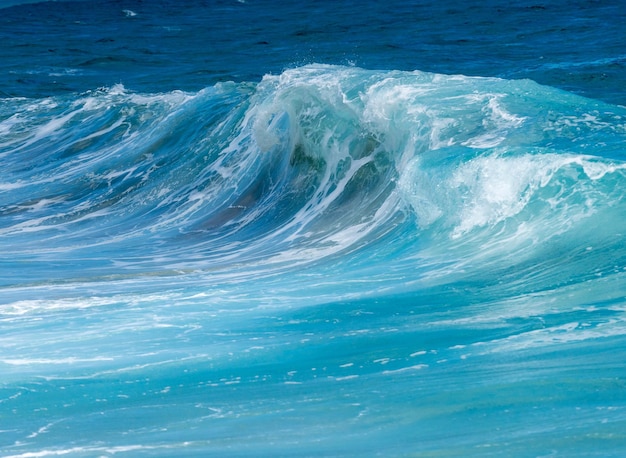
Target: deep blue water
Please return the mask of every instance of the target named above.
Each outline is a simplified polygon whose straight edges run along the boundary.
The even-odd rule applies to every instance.
[[[223,456],[498,456],[618,457],[626,455],[626,51],[626,5],[621,1],[403,2],[310,1],[281,4],[267,0],[10,2],[0,2],[0,378],[0,455],[10,457]]]

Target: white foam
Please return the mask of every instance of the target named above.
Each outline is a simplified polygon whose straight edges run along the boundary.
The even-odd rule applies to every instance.
[[[520,213],[540,189],[552,183],[556,174],[576,176],[581,170],[590,180],[599,180],[611,173],[623,173],[626,169],[626,164],[604,161],[590,156],[552,153],[534,154],[503,154],[493,152],[456,165],[435,170],[424,169],[423,161],[419,156],[407,166],[399,180],[400,195],[408,201],[414,209],[421,227],[426,227],[443,217],[454,226],[452,237],[457,238],[478,227],[494,225]],[[578,218],[582,217],[593,211],[594,201],[599,196],[596,192],[578,205]],[[576,191],[571,189],[564,192],[543,196],[544,201],[555,207]],[[585,185],[581,183],[579,192],[585,192]],[[557,184],[559,190],[564,184]]]
[[[355,374],[353,375],[352,375],[336,377],[329,376],[329,378],[333,379],[336,381],[344,381],[356,379],[360,376]]]
[[[454,174],[450,182],[451,186],[465,193],[468,197],[461,211],[460,222],[453,235],[458,236],[477,226],[482,226],[495,223],[518,213],[524,208],[532,195],[532,191],[542,184],[546,183],[553,172],[552,167],[546,165],[540,158],[528,156],[503,158],[499,156],[488,156],[478,158],[462,165]]]
[[[0,359],[0,362],[8,365],[19,366],[42,365],[61,365],[82,363],[89,362],[94,362],[113,361],[113,358],[107,357],[81,358],[75,357],[68,357],[64,358],[48,359],[43,358],[31,359],[27,358],[17,359]]]
[[[75,454],[83,456],[95,456],[102,453],[114,455],[120,453],[171,449],[174,450],[188,447],[196,445],[206,446],[205,442],[199,443],[185,441],[187,442],[174,443],[163,445],[143,445],[137,444],[114,446],[94,446],[76,447],[61,449],[47,449],[31,452],[26,452],[14,455],[8,455],[3,458],[41,458],[55,456],[61,456]]]
[[[572,322],[557,326],[535,330],[488,342],[480,342],[473,345],[478,346],[483,346],[489,348],[483,353],[492,353],[511,352],[539,348],[548,348],[552,346],[590,340],[602,339],[626,334],[626,323],[622,320],[609,320],[605,323],[601,323],[596,326],[590,326],[580,322]]]
[[[22,188],[22,187],[27,186],[23,183],[17,182],[13,183],[0,183],[0,192],[7,191],[9,191]]]
[[[20,300],[4,304],[0,304],[0,316],[21,316],[29,314],[44,314],[53,313],[61,311],[80,310],[98,307],[103,307],[124,304],[131,306],[136,306],[145,303],[164,302],[181,299],[182,295],[175,293],[163,293],[161,294],[133,295],[134,294],[127,295],[121,294],[108,297],[106,296],[94,296],[78,298],[68,298],[49,300],[38,299],[26,300]]]
[[[430,367],[426,364],[417,364],[419,365],[414,365],[393,370],[386,370],[381,373],[385,375],[386,375],[402,373],[406,372],[415,371],[421,370]]]
[[[424,355],[427,353],[425,350],[420,350],[422,351],[417,351],[409,355],[410,357],[414,357]]]

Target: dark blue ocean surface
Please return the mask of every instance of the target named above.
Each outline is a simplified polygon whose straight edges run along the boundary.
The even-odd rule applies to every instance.
[[[0,455],[9,457],[200,456],[513,456],[626,456],[626,52],[626,7],[621,1],[531,2],[355,2],[185,1],[19,2],[0,2],[0,341]]]
[[[120,83],[135,91],[199,90],[220,81],[259,81],[263,75],[310,63],[350,65],[371,69],[422,71],[513,79],[526,78],[613,103],[626,104],[624,93],[626,4],[619,0],[493,1],[469,0],[464,2],[418,1],[355,2],[348,0],[275,3],[270,0],[163,1],[122,0],[93,2],[79,1],[27,4],[4,9],[0,23],[0,58],[4,65],[0,90],[8,96],[46,96],[66,92],[75,93]]]

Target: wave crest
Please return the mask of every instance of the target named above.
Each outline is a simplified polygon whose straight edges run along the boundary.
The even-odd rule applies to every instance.
[[[67,260],[90,258],[88,265],[107,270],[114,257],[116,265],[134,269],[199,268],[243,262],[250,264],[307,263],[372,246],[387,252],[415,252],[415,233],[443,240],[465,239],[479,243],[498,237],[520,237],[519,225],[547,225],[555,232],[569,231],[573,222],[597,214],[615,214],[624,193],[624,108],[606,105],[523,80],[519,81],[411,72],[362,70],[358,68],[312,65],[266,76],[260,83],[222,83],[197,93],[135,94],[119,86],[76,96],[37,100],[4,99],[0,105],[0,155],[6,172],[0,187],[1,235],[11,241],[11,257],[47,259],[62,254]],[[421,236],[420,250],[430,241]]]

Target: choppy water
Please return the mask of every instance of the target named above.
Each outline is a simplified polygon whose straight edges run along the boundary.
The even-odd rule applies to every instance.
[[[626,453],[626,248],[626,155],[625,58],[622,52],[624,8],[620,2],[442,4],[434,2],[314,2],[282,6],[261,0],[208,2],[52,2],[12,6],[1,9],[0,190],[0,453],[4,456],[620,456]]]

